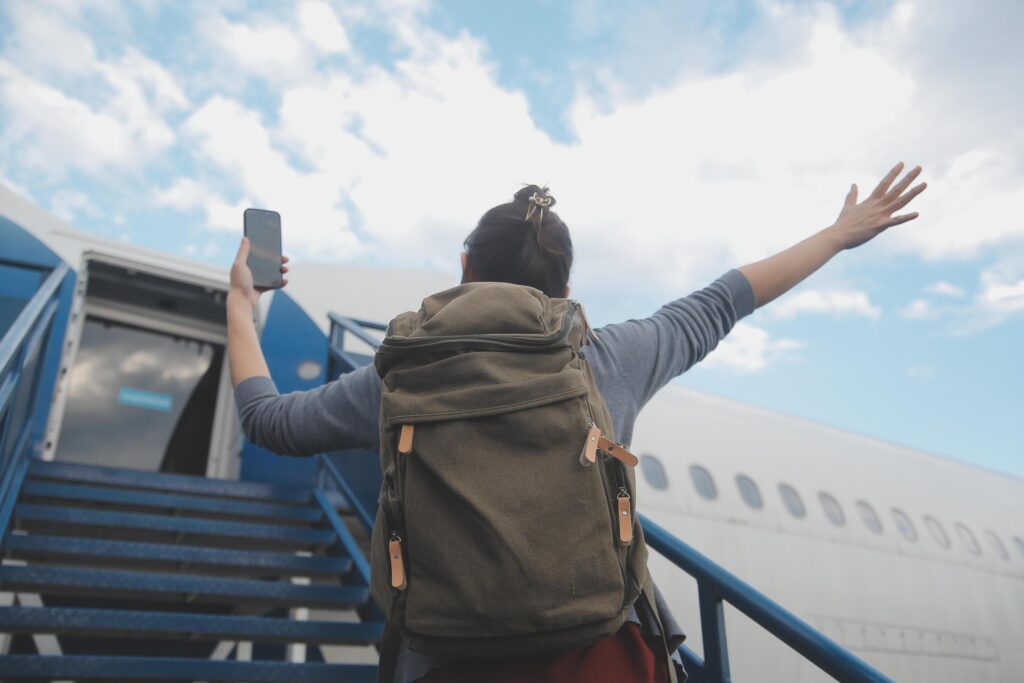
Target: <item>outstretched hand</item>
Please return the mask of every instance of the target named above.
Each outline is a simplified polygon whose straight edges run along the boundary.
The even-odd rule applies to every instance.
[[[853,184],[846,198],[842,211],[831,229],[839,236],[843,250],[856,247],[870,240],[888,228],[917,218],[919,214],[915,212],[893,216],[926,188],[927,183],[920,183],[908,191],[908,187],[921,172],[921,167],[917,166],[909,172],[896,184],[892,184],[905,166],[900,162],[881,180],[869,197],[857,204],[858,190],[857,185]]]
[[[243,237],[230,272],[230,290],[242,296],[255,307],[263,290],[255,288],[252,274],[247,262],[250,246],[249,237]],[[281,274],[287,273],[289,269],[285,265],[290,259],[286,256],[282,256]],[[282,281],[284,286],[288,281],[285,277]]]

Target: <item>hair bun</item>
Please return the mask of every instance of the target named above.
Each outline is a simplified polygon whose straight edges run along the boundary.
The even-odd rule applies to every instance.
[[[514,201],[525,203],[533,203],[539,208],[544,208],[549,209],[556,205],[556,199],[550,194],[547,187],[541,187],[537,185],[527,185],[514,194]]]

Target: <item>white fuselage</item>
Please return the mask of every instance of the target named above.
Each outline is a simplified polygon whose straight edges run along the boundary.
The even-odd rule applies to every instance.
[[[637,422],[632,451],[656,457],[664,467],[667,488],[655,489],[642,471],[638,473],[638,509],[748,583],[898,681],[1024,681],[1024,481],[819,424],[669,385],[647,405]],[[829,680],[739,613],[727,610],[727,634],[734,679],[776,681]],[[688,644],[700,653],[700,632],[695,583],[661,557],[652,554],[651,571],[689,637]],[[744,502],[735,478],[746,474],[757,486],[764,504],[758,510]],[[704,467],[714,481],[716,496],[708,500],[695,487],[690,466]],[[788,483],[800,496],[806,513],[798,518],[787,510],[778,486]],[[819,497],[823,491],[836,499],[845,520],[842,527],[829,521]],[[856,506],[860,500],[872,507],[881,525],[881,533],[870,531]],[[934,517],[949,538],[944,548],[926,526],[925,516]],[[902,511],[914,529],[905,536],[898,529],[892,508]],[[978,554],[972,553],[956,524],[970,531],[977,541]],[[999,539],[1004,556],[989,534]]]

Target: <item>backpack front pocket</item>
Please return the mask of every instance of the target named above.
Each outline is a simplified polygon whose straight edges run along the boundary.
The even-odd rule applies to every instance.
[[[489,411],[471,418],[417,422],[412,450],[403,466],[404,545],[408,556],[405,625],[411,632],[440,637],[512,636],[568,628],[611,618],[623,609],[624,574],[614,518],[608,507],[609,485],[601,467],[581,467],[578,454],[591,422],[583,393],[502,412]]]

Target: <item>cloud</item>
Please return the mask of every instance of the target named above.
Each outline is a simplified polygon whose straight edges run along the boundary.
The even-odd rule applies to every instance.
[[[838,316],[853,315],[876,320],[881,316],[881,310],[871,303],[867,295],[863,292],[852,290],[835,290],[829,291],[803,290],[796,293],[785,295],[766,310],[769,315],[781,319],[789,319],[799,315],[808,313]]]
[[[131,46],[109,59],[100,58],[89,35],[70,22],[75,18],[72,4],[49,6],[17,2],[6,7],[13,29],[10,44],[5,47],[5,58],[0,58],[0,106],[5,114],[0,140],[17,155],[19,164],[40,171],[46,178],[59,179],[70,169],[96,174],[113,169],[137,169],[168,148],[176,138],[165,116],[190,104],[173,74]]]
[[[283,152],[273,144],[270,134],[257,113],[234,101],[218,96],[210,99],[184,123],[184,129],[202,161],[234,180],[242,197],[240,203],[230,202],[213,193],[204,194],[193,181],[181,180],[167,190],[166,200],[202,202],[206,208],[208,221],[212,227],[237,231],[241,224],[241,214],[246,205],[277,210],[282,214],[282,226],[286,248],[293,246],[308,254],[317,253],[322,257],[333,252],[339,256],[356,256],[362,248],[355,234],[350,230],[348,213],[341,207],[341,187],[336,179],[321,171],[299,171],[292,166]]]
[[[741,321],[734,326],[731,331],[701,363],[702,367],[724,368],[743,373],[757,372],[780,360],[792,358],[794,352],[806,346],[803,342],[786,338],[774,339],[766,330]]]
[[[936,375],[935,369],[929,366],[918,365],[916,366],[910,366],[905,369],[906,376],[912,379],[928,380],[933,379]]]
[[[829,4],[759,3],[735,37],[722,29],[717,6],[675,11],[701,19],[683,42],[673,32],[682,15],[646,11],[601,22],[577,7],[578,35],[623,30],[614,60],[571,67],[579,78],[564,118],[572,139],[556,143],[535,121],[527,94],[503,84],[498,57],[474,34],[433,29],[424,2],[332,6],[313,1],[245,14],[209,9],[173,38],[196,43],[188,62],[158,65],[137,41],[110,45],[69,19],[69,13],[19,2],[9,13],[14,30],[0,62],[0,103],[5,113],[1,136],[13,162],[59,175],[73,169],[107,180],[109,168],[157,172],[153,201],[169,210],[200,211],[210,227],[238,230],[245,205],[278,209],[283,214],[286,245],[325,258],[451,269],[462,239],[487,207],[508,200],[522,182],[550,182],[581,255],[573,275],[576,291],[595,290],[607,277],[608,263],[655,298],[740,263],[756,261],[801,241],[834,221],[850,181],[867,190],[896,158],[923,163],[930,188],[918,201],[922,219],[887,231],[863,249],[927,259],[966,259],[1024,237],[1018,209],[1024,199],[1019,90],[1011,59],[990,47],[986,35],[1010,36],[1022,25],[1016,5],[994,13],[965,2],[938,12],[914,1],[878,6],[865,21],[851,22]],[[814,312],[877,319],[881,311],[856,289],[794,293],[766,310],[780,317]],[[1002,275],[981,307],[1006,313],[1002,291],[1017,281]],[[366,35],[384,39],[386,57],[364,48]],[[687,44],[666,61],[659,47],[673,41]],[[210,94],[209,84],[218,78],[237,87]],[[638,68],[659,58],[667,64],[658,70]],[[92,95],[84,92],[86,82],[101,84]],[[630,73],[644,87],[627,87]],[[1024,56],[1014,40],[1010,56]],[[620,59],[625,49],[640,56]]]
[[[966,296],[964,291],[959,287],[944,281],[938,281],[928,286],[924,291],[935,294],[955,298],[963,298]]]
[[[299,18],[300,24],[306,36],[314,46],[324,53],[347,53],[351,48],[348,37],[343,26],[336,15],[327,3],[318,0],[303,3],[299,10]]]
[[[211,193],[206,186],[190,178],[179,178],[166,188],[156,190],[153,195],[153,200],[156,205],[174,208],[183,211],[204,207],[211,198]]]
[[[922,299],[916,299],[903,309],[900,312],[903,317],[914,320],[928,320],[940,317],[941,313],[928,300]]]
[[[50,207],[54,214],[67,222],[72,223],[79,215],[96,216],[104,215],[87,194],[77,191],[67,190],[55,193],[50,200]]]

